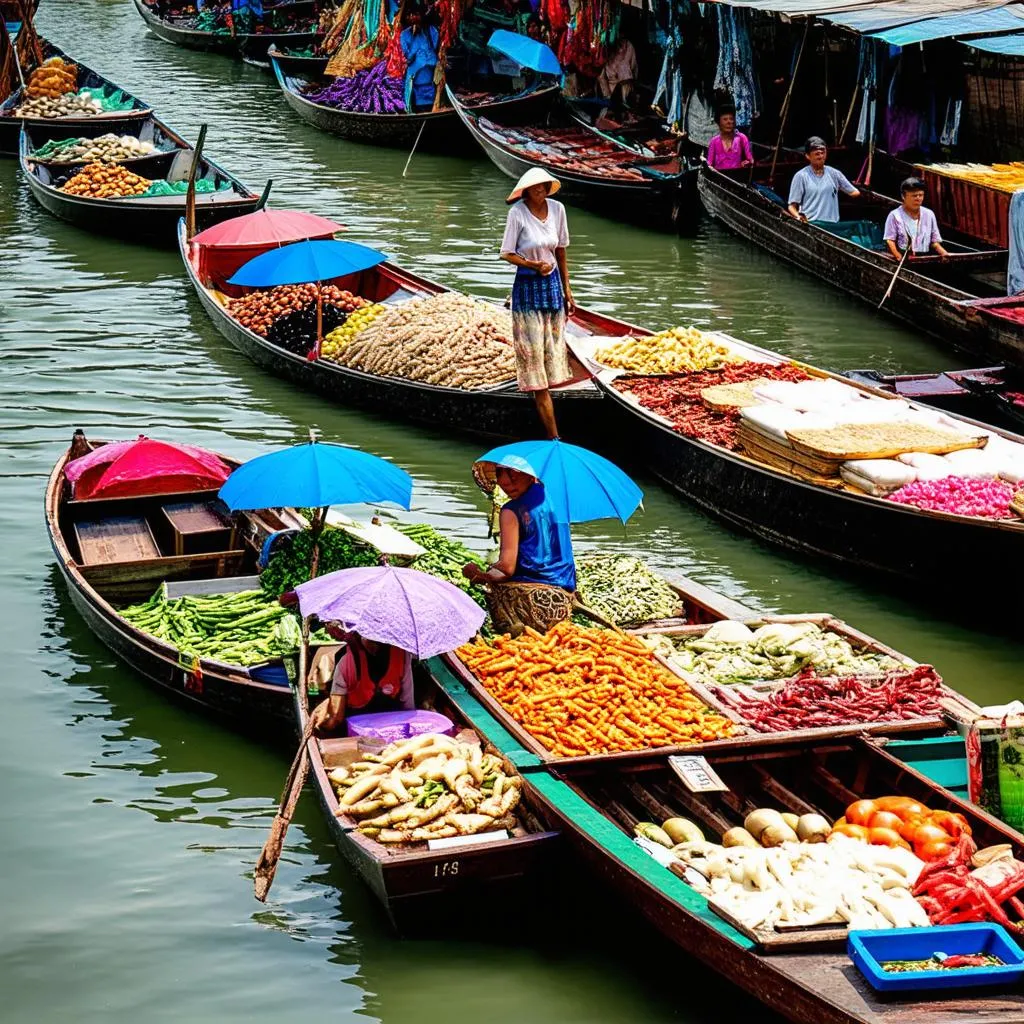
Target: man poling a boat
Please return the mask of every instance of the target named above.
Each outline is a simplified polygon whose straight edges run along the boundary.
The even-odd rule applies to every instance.
[[[473,583],[489,584],[492,614],[499,629],[502,624],[520,622],[543,631],[571,614],[576,586],[576,572],[569,525],[559,519],[543,484],[530,474],[499,465],[495,470],[495,482],[509,498],[499,514],[500,555],[485,571],[473,562],[464,566],[463,575]]]
[[[811,136],[805,144],[805,153],[808,165],[797,172],[791,182],[788,204],[788,210],[795,219],[803,221],[835,223],[840,220],[838,195],[839,190],[854,198],[861,196],[859,191],[838,169],[827,166],[827,145],[821,137]]]
[[[910,248],[909,258],[934,251],[944,260],[948,258],[948,253],[942,245],[942,239],[934,213],[924,205],[925,185],[921,179],[911,176],[902,182],[900,188],[902,205],[889,213],[885,223],[883,238],[892,257],[899,260],[905,251]]]
[[[511,303],[513,334],[519,390],[533,394],[543,426],[549,438],[558,437],[558,431],[550,389],[570,383],[573,376],[564,335],[566,317],[576,311],[567,268],[566,251],[569,241],[565,207],[551,198],[560,188],[560,182],[541,168],[531,168],[520,179],[506,201],[511,204],[500,251],[501,258],[517,268]]]

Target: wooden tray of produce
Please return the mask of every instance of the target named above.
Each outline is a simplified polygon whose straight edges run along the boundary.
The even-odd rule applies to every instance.
[[[896,422],[877,424],[858,424],[835,427],[787,431],[787,437],[796,450],[827,461],[838,462],[861,459],[892,458],[906,452],[920,452],[940,455],[959,450],[984,447],[988,439],[981,436],[972,436],[916,423]]]

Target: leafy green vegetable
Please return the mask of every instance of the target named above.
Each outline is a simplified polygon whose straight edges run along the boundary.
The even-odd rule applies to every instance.
[[[655,573],[639,558],[626,554],[611,554],[589,553],[576,558],[577,576],[577,587],[584,604],[621,626],[674,617],[681,615],[680,598],[667,582]]]

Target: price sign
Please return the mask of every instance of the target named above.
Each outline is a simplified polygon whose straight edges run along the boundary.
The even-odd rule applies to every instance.
[[[704,792],[727,791],[729,788],[709,765],[705,757],[697,755],[675,755],[668,758],[670,766],[686,787],[692,792]]]

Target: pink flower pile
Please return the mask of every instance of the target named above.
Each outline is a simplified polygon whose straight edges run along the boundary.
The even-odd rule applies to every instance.
[[[924,509],[964,515],[992,518],[1007,518],[1013,516],[1008,507],[1015,491],[1010,486],[996,479],[973,479],[951,476],[933,481],[916,481],[906,485],[889,495],[890,500]]]

